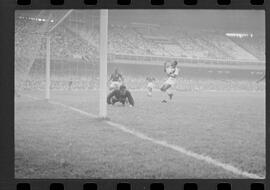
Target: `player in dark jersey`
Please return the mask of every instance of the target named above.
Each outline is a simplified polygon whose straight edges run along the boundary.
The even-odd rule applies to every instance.
[[[122,74],[119,72],[117,68],[116,68],[114,72],[111,74],[110,79],[111,82],[110,86],[110,90],[119,89],[119,88],[123,83],[123,79],[124,81]]]
[[[73,82],[71,79],[68,83],[68,87],[70,91],[71,90]]]
[[[114,104],[118,102],[122,103],[122,105],[125,105],[127,102],[131,108],[132,107],[134,106],[134,100],[130,92],[126,88],[126,86],[122,85],[121,85],[119,89],[116,89],[111,92],[107,97],[107,103],[110,104],[114,105]]]

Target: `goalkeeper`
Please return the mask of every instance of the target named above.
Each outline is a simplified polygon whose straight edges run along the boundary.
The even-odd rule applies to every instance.
[[[111,92],[107,97],[107,103],[110,104],[114,105],[117,101],[118,102],[122,103],[122,105],[125,105],[127,102],[131,108],[132,107],[134,106],[134,100],[130,92],[130,91],[127,90],[125,85],[121,85],[119,89],[116,89]]]

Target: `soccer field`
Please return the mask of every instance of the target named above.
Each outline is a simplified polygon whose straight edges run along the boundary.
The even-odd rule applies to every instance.
[[[131,91],[135,101],[135,107],[108,106],[108,112],[109,120],[100,120],[94,117],[98,114],[98,91],[51,91],[51,103],[43,100],[44,92],[38,91],[30,91],[25,94],[38,99],[22,96],[15,99],[15,178],[247,178],[251,177],[260,178],[265,176],[265,92],[177,92],[172,102],[165,104],[160,103],[162,97],[160,92],[155,91],[152,97],[147,97],[145,91]]]

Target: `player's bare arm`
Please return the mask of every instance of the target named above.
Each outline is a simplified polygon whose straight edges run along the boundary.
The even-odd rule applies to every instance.
[[[116,91],[115,89],[114,91],[113,91],[110,93],[109,94],[107,97],[107,104],[112,104],[111,100],[113,96],[114,98]]]
[[[128,91],[127,90],[127,95],[128,101],[131,106],[134,106],[134,100],[130,92]]]

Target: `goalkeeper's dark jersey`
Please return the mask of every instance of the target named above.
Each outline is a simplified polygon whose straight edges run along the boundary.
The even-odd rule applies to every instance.
[[[122,102],[120,103],[125,104],[126,102],[127,99],[128,101],[128,103],[133,106],[134,106],[134,100],[131,94],[127,89],[124,94],[121,94],[120,90],[118,89],[117,89],[113,91],[108,95],[107,99],[107,103],[109,104],[113,104],[117,102]]]

